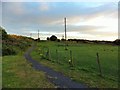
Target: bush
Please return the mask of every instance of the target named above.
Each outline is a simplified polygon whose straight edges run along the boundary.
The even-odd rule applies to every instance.
[[[116,39],[113,43],[117,45],[120,45],[120,39]]]
[[[16,55],[17,53],[12,47],[7,45],[3,45],[2,50],[2,56],[9,55]]]
[[[58,42],[60,42],[60,39],[57,39]]]
[[[50,39],[48,36],[47,38],[48,42]]]
[[[53,34],[50,38],[51,41],[56,41],[57,39],[58,38],[54,35]]]
[[[7,34],[7,32],[3,29],[0,27],[0,32],[2,35],[1,34],[0,38],[2,38],[2,48],[0,49],[2,52],[2,56],[9,55],[13,55],[17,54],[20,50],[23,51],[25,51],[27,48],[28,47],[30,46],[33,39],[31,38],[30,38],[23,36],[11,35]],[[0,54],[1,56],[1,51]]]

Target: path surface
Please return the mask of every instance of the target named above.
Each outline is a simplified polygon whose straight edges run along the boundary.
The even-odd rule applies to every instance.
[[[35,60],[31,58],[33,57],[30,56],[30,54],[35,47],[34,46],[28,50],[25,54],[26,55],[24,55],[27,60],[31,63],[33,64],[33,68],[36,68],[34,69],[39,70],[45,72],[50,81],[51,82],[55,84],[55,86],[57,86],[59,88],[86,88],[88,87],[79,83],[77,83],[73,81],[68,77],[67,77],[60,73],[55,71],[52,69],[48,67],[41,64]]]

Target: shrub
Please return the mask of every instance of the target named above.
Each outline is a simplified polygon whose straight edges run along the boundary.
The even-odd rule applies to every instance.
[[[116,39],[113,43],[117,45],[120,45],[120,39]]]
[[[54,35],[53,34],[50,38],[51,41],[56,41],[57,39],[58,38]]]
[[[17,53],[11,46],[7,45],[3,45],[2,50],[2,56],[9,55],[16,55]]]

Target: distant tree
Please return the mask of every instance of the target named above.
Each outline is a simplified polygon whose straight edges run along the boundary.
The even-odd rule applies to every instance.
[[[51,41],[56,41],[57,39],[58,38],[54,35],[53,34],[50,38]]]
[[[48,38],[47,36],[47,40],[50,40],[49,36]]]
[[[60,39],[57,39],[58,42],[60,42]]]
[[[65,41],[65,39],[61,39],[61,41]]]
[[[40,41],[40,38],[38,38],[38,41]]]
[[[117,45],[120,45],[120,39],[116,39],[113,43]]]

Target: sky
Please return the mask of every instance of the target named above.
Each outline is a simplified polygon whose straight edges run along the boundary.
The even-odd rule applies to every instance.
[[[64,36],[64,19],[66,16],[67,20],[67,39],[79,39],[98,40],[108,40],[112,41],[118,38],[118,2],[72,2],[54,2],[56,1],[50,2],[33,2],[32,0],[24,2],[21,0],[21,2],[18,2],[14,0],[11,0],[11,2],[8,2],[8,0],[2,1],[2,3],[0,5],[2,8],[2,27],[4,27],[9,34],[13,34],[29,36],[30,36],[31,33],[32,38],[36,38],[38,37],[37,34],[39,29],[41,39],[46,40],[46,38],[52,36],[50,35],[55,35],[60,39],[62,39],[62,36]]]

